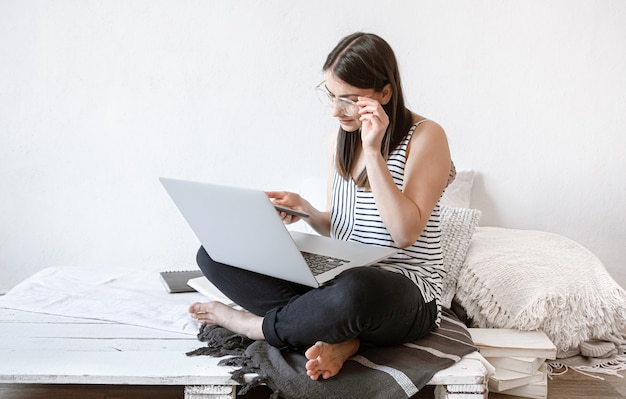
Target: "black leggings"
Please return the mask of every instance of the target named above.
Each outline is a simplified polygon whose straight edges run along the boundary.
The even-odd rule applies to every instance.
[[[271,345],[281,349],[296,349],[307,348],[316,342],[339,343],[357,337],[364,343],[379,345],[392,345],[412,341],[430,332],[435,326],[437,311],[435,300],[426,304],[416,285],[403,275],[373,267],[359,267],[347,270],[320,288],[312,288],[215,262],[201,246],[197,254],[197,263],[205,275],[216,287],[237,304],[256,315],[264,317],[262,327],[265,339]]]

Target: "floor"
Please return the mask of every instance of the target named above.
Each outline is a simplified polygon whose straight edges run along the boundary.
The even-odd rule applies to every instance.
[[[14,386],[0,384],[0,398],[7,399],[183,399],[183,388],[179,386],[116,386],[101,386],[33,385],[22,386],[18,389]],[[548,399],[607,399],[626,398],[626,379],[613,376],[606,376],[604,381],[582,375],[576,372],[570,371],[564,375],[556,376],[549,383]],[[248,399],[261,399],[269,397],[267,391],[260,389],[241,398]],[[416,395],[413,399],[433,399],[433,387],[426,387],[420,394]],[[490,393],[489,399],[515,399],[516,397],[494,393]],[[626,377],[626,372],[621,373]]]
[[[604,381],[596,378],[588,377],[573,371],[570,371],[563,375],[554,377],[548,384],[548,399],[607,399],[626,398],[626,378],[613,376],[605,376]],[[516,398],[512,396],[493,393],[489,395],[489,399],[503,399]],[[626,377],[626,373],[622,371],[621,375]]]

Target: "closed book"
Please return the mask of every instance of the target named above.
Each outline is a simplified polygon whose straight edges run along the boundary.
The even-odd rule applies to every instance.
[[[493,366],[498,369],[505,369],[527,374],[532,374],[536,372],[539,368],[545,361],[545,359],[541,358],[513,357],[489,357],[485,359]]]
[[[534,399],[547,399],[548,393],[548,381],[543,381],[538,383],[534,383],[507,390],[500,392],[503,394],[520,397]]]
[[[500,393],[503,391],[508,390],[535,383],[547,382],[547,367],[544,363],[536,373],[532,374],[526,374],[504,369],[496,369],[495,374],[489,377],[488,385],[490,391]]]
[[[204,274],[199,270],[185,270],[183,271],[166,271],[160,272],[160,278],[164,286],[169,293],[175,293],[194,292],[195,290],[187,284],[188,280],[194,278],[200,277]]]
[[[230,306],[235,305],[233,301],[226,296],[205,277],[199,277],[193,278],[187,281],[188,285],[209,299],[209,300],[218,301]]]
[[[512,329],[488,328],[470,328],[469,331],[475,344],[479,349],[480,353],[486,358],[495,357],[528,357],[548,359],[556,359],[556,347],[543,331],[523,331]]]

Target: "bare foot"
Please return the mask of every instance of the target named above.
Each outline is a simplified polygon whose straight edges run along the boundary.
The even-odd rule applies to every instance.
[[[325,380],[338,374],[344,363],[353,355],[357,352],[360,342],[358,337],[344,342],[336,344],[330,344],[320,341],[311,347],[304,353],[308,360],[306,364],[307,374],[313,380],[317,380],[320,376]]]
[[[190,316],[202,323],[219,325],[236,333],[245,335],[250,338],[256,340],[263,340],[262,324],[263,318],[248,312],[234,309],[229,306],[217,301],[203,303],[197,302],[192,304],[189,308]]]

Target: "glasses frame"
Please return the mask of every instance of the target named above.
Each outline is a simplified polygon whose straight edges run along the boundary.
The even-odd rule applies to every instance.
[[[358,114],[358,107],[356,102],[344,97],[338,97],[333,94],[325,87],[325,80],[316,85],[315,89],[321,102],[330,107],[331,109],[338,108],[342,115],[350,117],[354,116]]]

